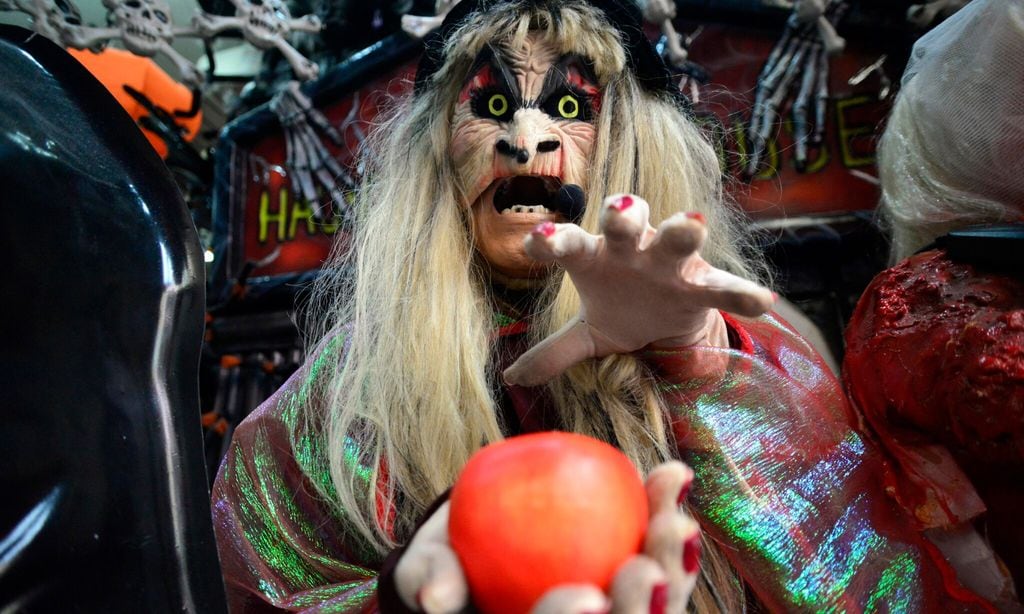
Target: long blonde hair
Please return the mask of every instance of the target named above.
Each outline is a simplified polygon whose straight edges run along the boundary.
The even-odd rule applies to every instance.
[[[482,446],[504,438],[493,391],[497,388],[492,356],[494,311],[486,274],[475,257],[472,226],[461,203],[449,154],[450,122],[460,88],[481,45],[491,41],[520,41],[531,31],[539,31],[567,51],[590,57],[604,91],[589,179],[587,209],[580,226],[596,233],[599,204],[606,193],[636,192],[650,202],[653,224],[682,209],[704,213],[710,234],[704,256],[715,265],[754,278],[735,246],[741,244],[736,223],[722,199],[720,170],[714,148],[670,98],[646,92],[625,65],[624,47],[601,13],[583,2],[565,1],[556,8],[526,8],[517,2],[504,3],[471,17],[446,47],[445,61],[430,85],[399,107],[376,131],[367,151],[367,177],[356,200],[352,247],[337,250],[314,292],[325,323],[318,337],[345,337],[345,359],[316,382],[323,409],[310,415],[307,426],[323,439],[335,492],[328,494],[365,540],[382,553],[409,535],[417,518],[455,479],[470,455]],[[613,356],[580,365],[549,385],[564,428],[614,442],[644,471],[674,454],[665,422],[666,409],[644,364],[629,356]],[[557,329],[578,311],[579,298],[568,276],[552,275],[535,311],[531,333],[539,339]],[[390,519],[377,510],[378,497],[398,514]],[[724,564],[712,554],[704,569]],[[354,449],[361,472],[352,470]]]

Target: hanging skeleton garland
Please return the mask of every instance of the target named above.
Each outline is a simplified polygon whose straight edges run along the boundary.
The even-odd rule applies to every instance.
[[[296,194],[310,204],[317,218],[323,220],[329,217],[330,201],[339,206],[344,202],[343,183],[352,188],[354,184],[324,144],[321,134],[337,146],[342,144],[342,135],[301,91],[297,81],[291,81],[270,101],[270,107],[278,117],[284,133],[286,146],[286,156],[285,169]],[[326,207],[321,201],[319,187],[328,195]]]
[[[31,17],[33,31],[56,42],[61,42],[61,31],[68,27],[80,27],[82,23],[82,17],[78,8],[68,0],[0,0],[0,11],[16,11],[26,13]]]
[[[229,29],[239,29],[247,42],[260,49],[277,48],[289,63],[299,80],[312,80],[318,76],[319,68],[315,63],[309,60],[287,42],[287,37],[294,31],[317,33],[322,29],[322,23],[316,15],[308,15],[298,18],[293,18],[283,0],[231,0],[237,11],[234,16],[218,16],[199,11],[192,20],[193,25],[203,37],[210,37]]]
[[[753,112],[748,131],[750,142],[750,154],[745,172],[749,176],[756,174],[768,140],[786,100],[796,87],[796,96],[792,104],[795,146],[794,158],[798,170],[804,170],[809,147],[818,147],[823,139],[829,92],[829,56],[840,53],[845,47],[845,41],[835,32],[835,24],[841,20],[848,7],[844,0],[796,0],[782,36],[771,52],[759,76]],[[812,97],[814,114],[813,131],[810,119]]]
[[[103,0],[103,5],[108,9],[112,24],[108,27],[83,26],[80,11],[68,0],[0,0],[0,11],[20,11],[30,15],[36,32],[65,46],[77,49],[97,49],[118,38],[127,50],[137,55],[148,57],[163,54],[174,63],[184,83],[193,88],[199,87],[203,79],[197,68],[173,48],[172,41],[177,36],[210,38],[225,29],[239,29],[249,43],[260,49],[278,48],[299,78],[305,80],[314,79],[320,69],[290,45],[285,38],[293,31],[320,32],[322,25],[318,17],[309,15],[296,19],[292,18],[283,0],[233,0],[237,14],[232,17],[210,15],[199,11],[191,26],[175,27],[172,21],[172,13],[167,0]]]
[[[112,18],[112,27],[96,27],[83,25],[80,12],[69,0],[9,0],[0,4],[0,10],[18,10],[32,15],[33,28],[36,32],[66,47],[77,49],[100,49],[112,40],[120,39],[127,50],[137,55],[151,57],[161,53],[168,57],[176,66],[183,82],[194,89],[202,83],[202,77],[194,65],[178,53],[171,45],[175,35],[196,35],[190,28],[175,28],[171,20],[171,10],[166,0],[103,0],[103,4],[108,10]]]

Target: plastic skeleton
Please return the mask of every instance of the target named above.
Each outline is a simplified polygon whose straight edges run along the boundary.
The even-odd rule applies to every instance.
[[[429,33],[441,25],[448,12],[461,0],[437,0],[435,7],[435,16],[423,16],[407,14],[402,16],[401,24],[404,31],[413,38],[419,39],[424,37]]]
[[[693,105],[700,102],[700,86],[708,83],[710,78],[708,71],[702,66],[688,59],[684,59],[681,63],[672,58],[680,55],[672,50],[669,43],[673,38],[665,34],[656,44],[656,48],[669,66],[678,75],[679,79],[677,86],[680,92],[688,96]],[[687,53],[691,44],[703,30],[703,25],[688,35],[674,40],[681,41],[677,46]]]
[[[871,75],[877,73],[878,77],[879,89],[878,99],[883,100],[887,98],[891,92],[892,83],[885,71],[884,66],[888,56],[883,54],[876,61],[860,70],[848,80],[848,85],[855,86],[861,84]]]
[[[338,181],[345,176],[345,171],[325,146],[319,134],[326,136],[336,145],[341,145],[343,140],[341,134],[301,91],[297,81],[292,81],[270,101],[270,107],[278,117],[285,137],[286,149],[285,169],[296,193],[311,205],[318,219],[326,219],[327,214],[318,197],[318,185],[329,193],[330,200],[339,206],[346,201]]]
[[[0,4],[0,10],[11,6],[31,15],[35,31],[67,47],[78,49],[99,49],[111,40],[120,39],[127,50],[137,55],[151,57],[159,53],[166,55],[176,66],[184,83],[196,88],[203,81],[196,67],[170,46],[175,35],[194,35],[192,29],[176,29],[171,22],[171,10],[166,0],[103,0],[103,4],[113,16],[112,27],[95,27],[82,25],[81,15],[76,7],[67,0],[12,0]]]
[[[793,88],[798,88],[792,106],[795,137],[795,162],[799,171],[806,166],[808,146],[818,146],[823,138],[829,92],[829,56],[842,52],[846,41],[837,35],[834,26],[844,15],[848,7],[844,0],[797,0],[782,36],[771,52],[758,78],[754,107],[748,133],[751,142],[750,153],[745,171],[748,176],[756,175],[769,136],[776,126],[776,120]],[[814,102],[814,127],[812,133],[810,118],[812,97]]]
[[[33,30],[37,33],[56,42],[61,42],[61,30],[67,27],[80,27],[82,23],[82,17],[78,8],[68,0],[56,0],[52,3],[48,0],[0,0],[0,11],[17,11],[25,13],[31,16]]]
[[[683,36],[676,31],[672,21],[676,16],[676,7],[673,0],[646,0],[642,5],[644,19],[659,26],[663,34],[656,47],[665,60],[680,75],[679,90],[687,94],[693,103],[699,103],[699,86],[708,82],[708,73],[703,67],[689,60],[689,48],[695,38],[700,34],[701,28],[689,35]]]
[[[322,29],[322,23],[316,15],[307,15],[300,18],[293,18],[283,0],[231,0],[236,9],[236,14],[232,17],[212,15],[199,10],[191,22],[202,36],[208,37],[229,29],[239,29],[247,42],[260,49],[268,49],[272,47],[278,49],[291,66],[296,76],[302,80],[310,80],[318,77],[319,67],[304,56],[287,42],[288,35],[293,31],[300,31],[316,33]]]

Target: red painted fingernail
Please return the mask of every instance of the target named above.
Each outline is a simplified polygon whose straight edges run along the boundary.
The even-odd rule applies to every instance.
[[[628,195],[624,195],[618,199],[615,203],[611,204],[610,206],[621,212],[631,207],[634,203],[634,199]]]
[[[776,292],[772,292],[772,296],[773,302],[776,301],[778,301],[779,297],[779,296]]]
[[[551,237],[555,233],[556,229],[555,224],[549,221],[537,225],[534,230],[534,232],[542,234],[547,237]]]
[[[652,588],[649,610],[650,614],[664,614],[667,606],[668,598],[668,583],[659,583]]]
[[[692,482],[688,482],[683,485],[679,493],[677,500],[677,505],[680,505],[684,503],[690,492],[692,484]]]
[[[699,570],[702,547],[699,534],[695,534],[686,540],[683,551],[683,567],[685,572],[689,574],[694,574]]]
[[[704,215],[698,212],[689,211],[691,212],[685,212],[685,215],[687,218],[696,220],[702,223],[702,224],[706,224],[706,219]]]

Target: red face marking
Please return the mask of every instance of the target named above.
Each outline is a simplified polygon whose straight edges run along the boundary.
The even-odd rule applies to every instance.
[[[471,98],[473,92],[482,89],[489,87],[496,86],[498,82],[490,65],[485,65],[467,80],[460,93],[458,101],[460,105]]]
[[[585,77],[584,78],[582,70],[576,65],[572,63],[568,68],[566,76],[567,83],[583,92],[589,98],[592,109],[595,115],[600,112],[602,97],[600,88]]]

